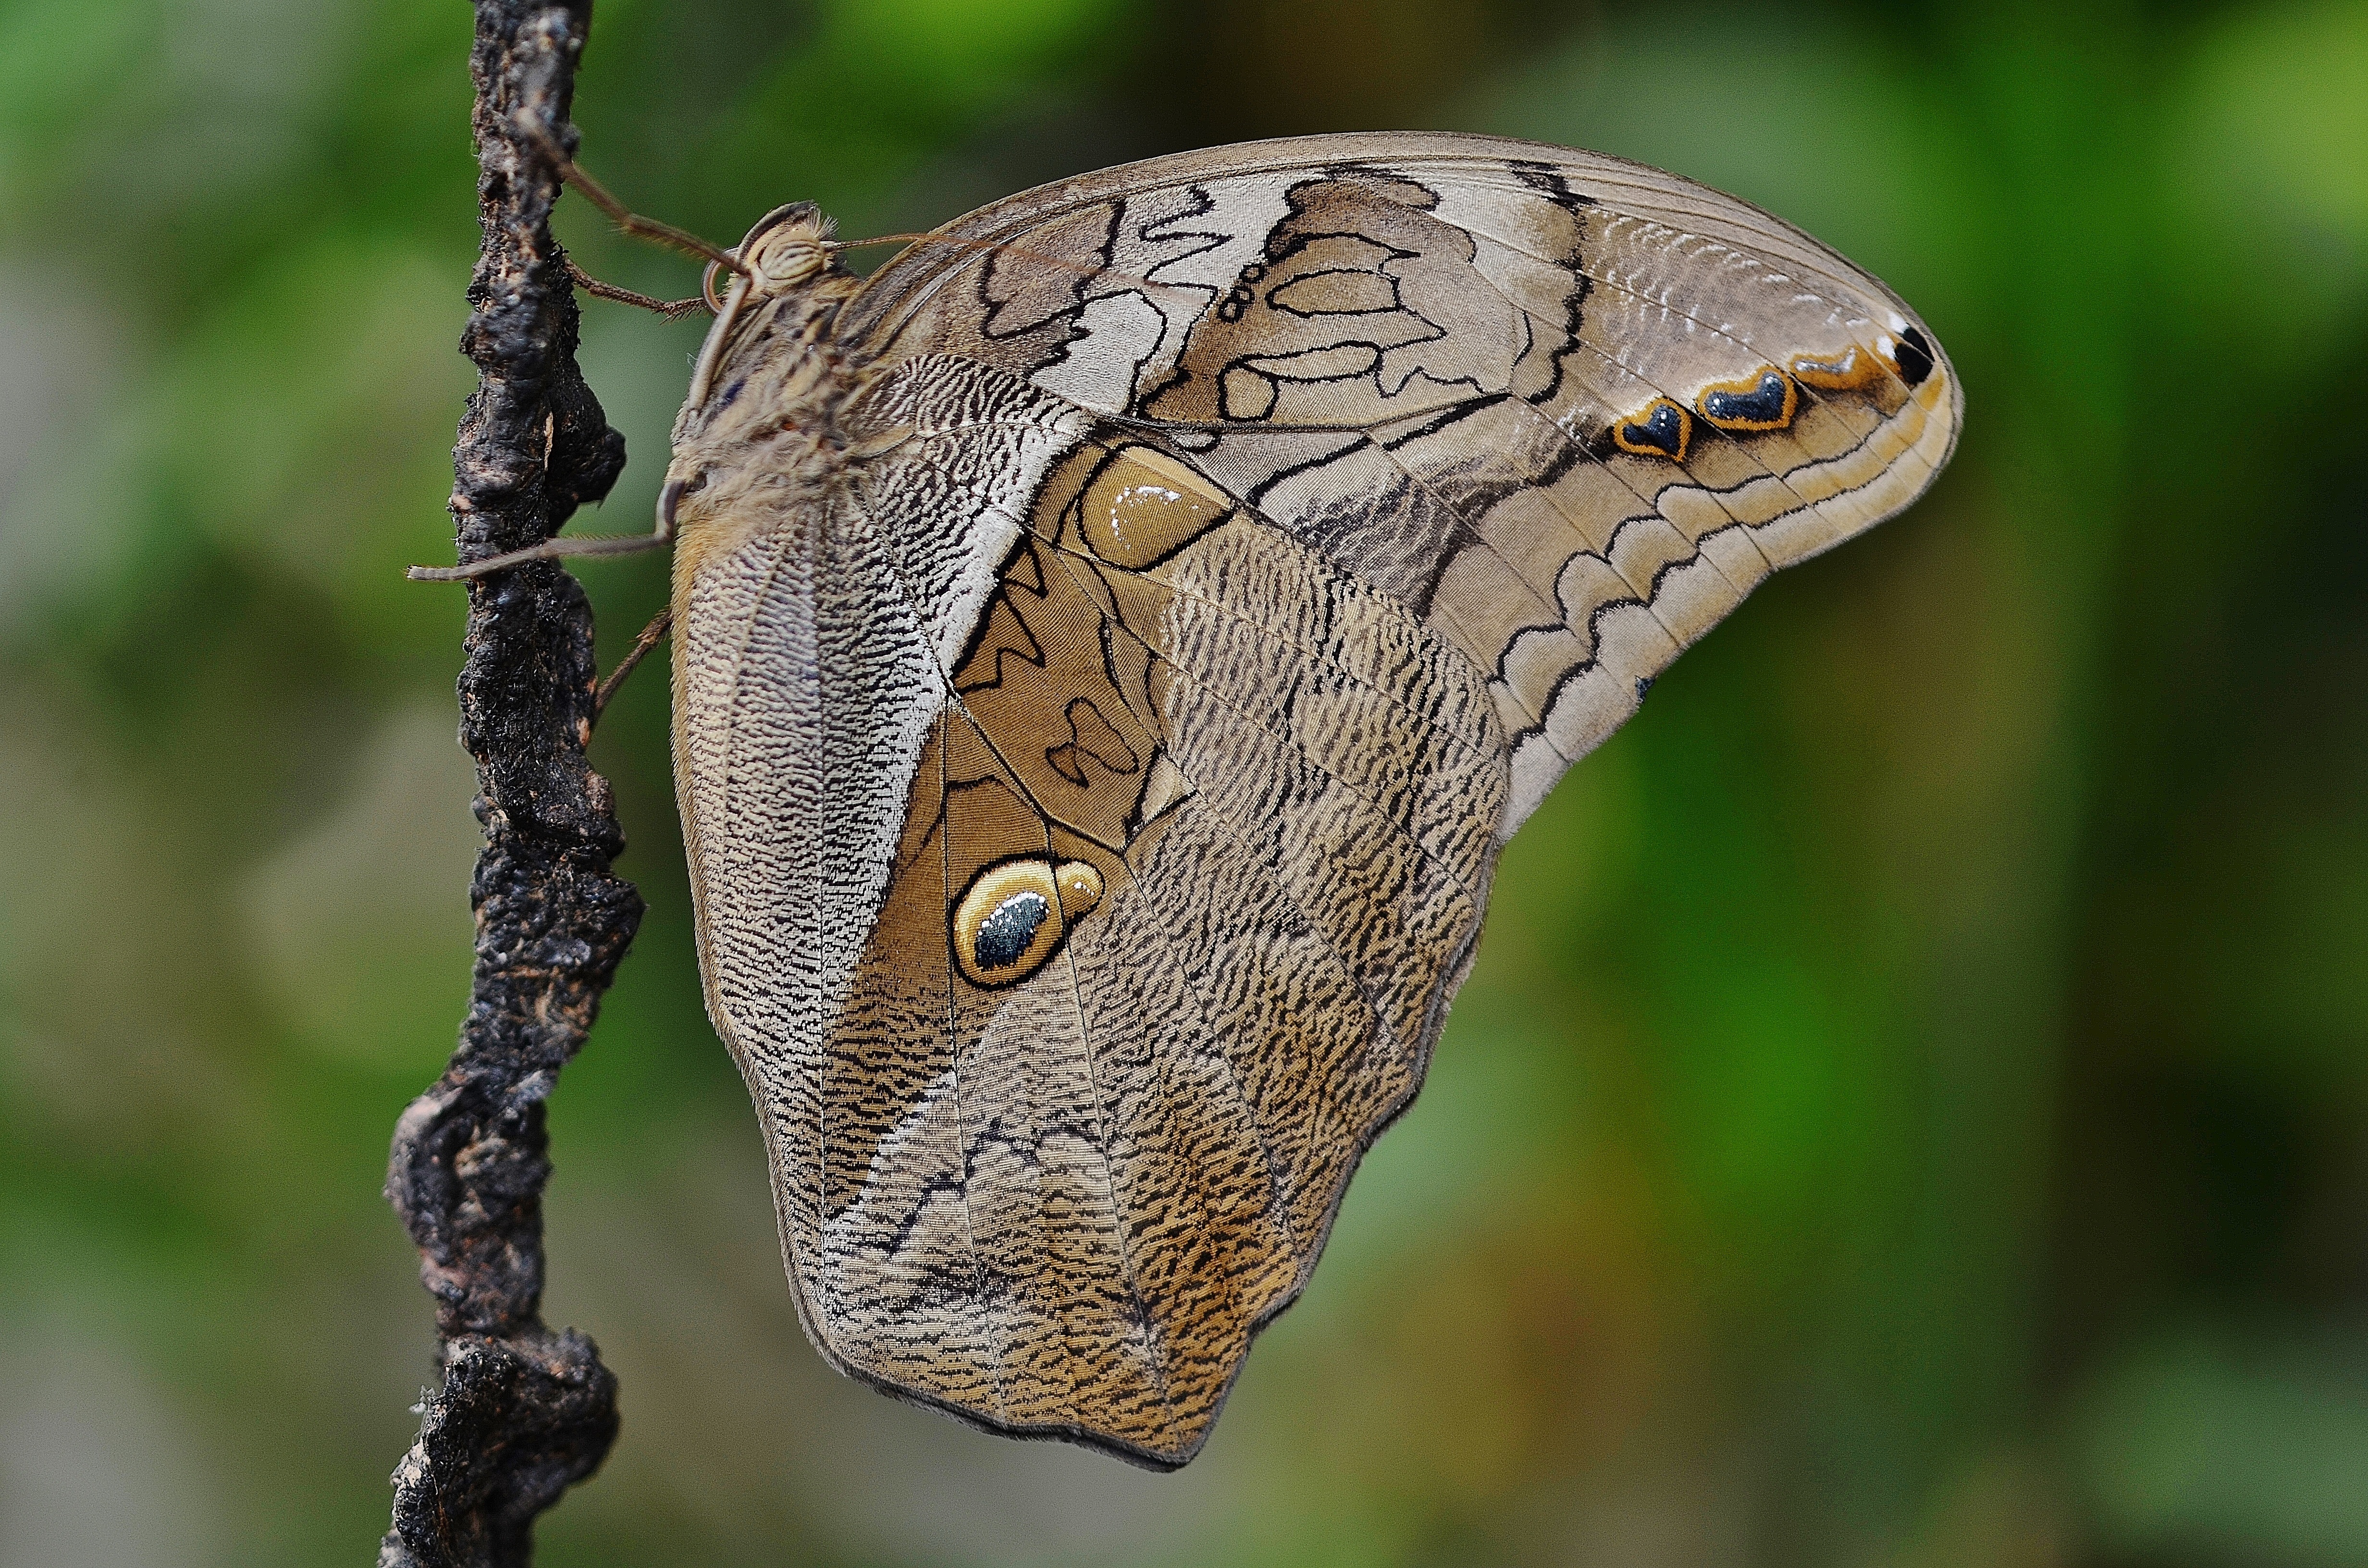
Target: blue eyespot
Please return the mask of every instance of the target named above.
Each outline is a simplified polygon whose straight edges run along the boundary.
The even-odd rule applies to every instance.
[[[1019,891],[1006,897],[978,924],[972,951],[975,967],[984,972],[1013,967],[1027,952],[1040,926],[1051,913],[1050,901],[1035,891]]]

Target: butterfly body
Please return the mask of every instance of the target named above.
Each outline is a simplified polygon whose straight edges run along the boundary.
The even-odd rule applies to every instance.
[[[811,209],[786,209],[752,233],[676,432],[676,754],[710,1011],[749,1081],[765,1131],[790,1275],[804,1324],[835,1365],[999,1431],[1073,1437],[1162,1467],[1197,1451],[1255,1333],[1306,1283],[1359,1156],[1412,1097],[1477,939],[1497,851],[1566,767],[1631,712],[1652,677],[1762,577],[1906,506],[1946,460],[1962,404],[1946,358],[1882,286],[1771,218],[1680,180],[1592,155],[1475,137],[1368,136],[1259,144],[1112,169],[988,207],[860,282],[830,266]]]

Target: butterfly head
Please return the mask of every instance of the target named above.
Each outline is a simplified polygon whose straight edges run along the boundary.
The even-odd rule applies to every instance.
[[[796,202],[774,210],[752,228],[735,253],[749,269],[746,274],[750,292],[762,298],[792,291],[832,269],[835,223],[812,202]]]
[[[705,289],[716,316],[697,364],[689,398],[677,426],[679,440],[683,424],[705,410],[723,360],[732,351],[745,324],[774,314],[779,309],[799,312],[800,297],[828,293],[831,281],[852,287],[854,280],[836,261],[835,225],[813,202],[796,202],[776,209],[755,225],[732,255],[739,264],[721,299],[714,290],[722,263],[710,267]]]

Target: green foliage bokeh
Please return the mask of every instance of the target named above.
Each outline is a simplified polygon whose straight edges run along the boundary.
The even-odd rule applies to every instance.
[[[1578,768],[1507,854],[1487,937],[1420,1102],[1368,1161],[1309,1295],[1264,1338],[1205,1456],[1173,1478],[967,1432],[825,1372],[793,1322],[746,1096],[700,1013],[657,669],[630,684],[598,736],[652,912],[590,1045],[554,1098],[549,1317],[593,1333],[624,1383],[625,1432],[607,1470],[545,1520],[546,1563],[1958,1565],[2328,1565],[2368,1562],[2368,3],[1615,6],[1514,0],[600,0],[576,100],[586,163],[638,206],[728,242],[780,200],[817,198],[852,235],[928,226],[1010,189],[1133,156],[1261,135],[1379,126],[1487,130],[1636,156],[1759,200],[1884,276],[1934,324],[1967,382],[1968,430],[1952,469],[1914,513],[1769,586],[1664,679],[1637,720]],[[474,243],[465,6],[455,0],[0,0],[0,1565],[355,1562],[372,1551],[432,1343],[412,1253],[377,1193],[393,1116],[439,1069],[467,993],[471,778],[451,734],[461,596],[399,574],[450,553],[448,446],[471,371],[453,350]],[[643,528],[699,329],[587,302],[583,362],[632,458],[596,530]],[[570,200],[561,233],[595,274],[665,296],[696,287],[691,265],[630,245]],[[662,561],[586,565],[609,660],[664,599]]]

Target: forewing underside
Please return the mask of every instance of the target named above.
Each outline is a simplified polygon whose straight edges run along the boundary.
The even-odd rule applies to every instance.
[[[1314,138],[1135,165],[1008,199],[950,228],[967,247],[919,245],[875,278],[852,307],[852,321],[901,352],[942,351],[990,363],[1083,407],[1156,429],[1211,478],[1338,565],[1399,598],[1486,674],[1515,753],[1508,835],[1566,767],[1634,711],[1645,684],[1767,574],[1862,530],[1913,501],[1948,457],[1960,420],[1961,389],[1932,338],[1883,285],[1806,236],[1746,204],[1672,176],[1606,158],[1488,138],[1408,135]]]

